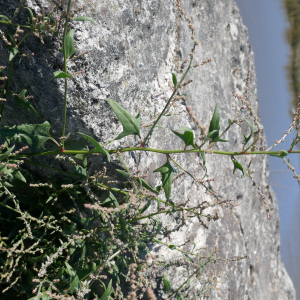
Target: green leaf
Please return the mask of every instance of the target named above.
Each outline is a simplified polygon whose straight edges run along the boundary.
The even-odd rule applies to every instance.
[[[91,137],[83,133],[77,132],[77,133],[82,135],[90,141],[94,146],[97,151],[106,155],[108,160],[109,163],[110,161],[110,156],[108,152],[100,146],[100,144],[95,140]]]
[[[14,178],[15,178],[25,183],[26,183],[26,179],[25,178],[19,170],[17,170],[13,172],[13,174]]]
[[[116,137],[116,141],[117,140],[129,135],[138,135],[140,138],[140,128],[141,120],[139,117],[135,118],[127,111],[124,108],[114,101],[110,99],[108,99],[108,101],[111,107],[116,115],[118,119],[122,124],[123,128],[123,132]]]
[[[130,178],[131,175],[129,175],[131,174],[124,171],[117,169],[116,170],[117,172],[127,179]]]
[[[120,217],[119,220],[121,229],[123,234],[127,231],[128,227],[128,223],[126,221],[123,217]]]
[[[73,18],[73,20],[78,21],[90,21],[94,23],[95,24],[96,24],[94,20],[92,18],[84,16],[78,16],[80,17]]]
[[[80,178],[85,179],[86,179],[87,175],[87,171],[86,168],[80,167],[82,166],[74,165],[71,168],[71,170],[75,172],[76,174],[80,176]]]
[[[20,94],[15,96],[15,106],[23,108],[23,109],[31,114],[36,116],[39,117],[39,114],[37,112],[26,98],[25,98],[27,90],[25,89],[21,91]]]
[[[171,285],[170,283],[165,275],[163,275],[163,285],[164,283],[163,290],[166,292],[170,292],[171,290]]]
[[[2,18],[8,21],[10,21],[8,17],[4,15],[0,15],[0,18]]]
[[[209,134],[208,132],[207,138],[209,138],[213,141],[211,142],[229,142],[226,140],[220,139],[219,134],[220,127],[219,123],[220,119],[219,108],[219,104],[217,103],[215,107],[214,113],[210,123],[209,130]]]
[[[249,120],[245,119],[245,120],[248,124],[250,127],[251,132],[249,136],[247,138],[245,134],[244,136],[245,140],[243,144],[246,145],[253,135],[254,133],[254,128],[252,124]]]
[[[35,296],[28,299],[29,300],[51,300],[49,296],[45,293],[47,293],[47,291],[43,291],[42,293],[41,291],[41,295],[35,295]]]
[[[119,204],[117,200],[114,195],[110,192],[109,191],[109,196],[105,201],[104,199],[103,205],[108,204],[109,204],[113,203],[116,208],[119,207]]]
[[[172,77],[173,83],[176,89],[177,85],[177,79],[175,74],[173,73],[172,72]]]
[[[147,202],[142,209],[139,210],[139,214],[141,214],[145,212],[150,206],[151,204],[151,200]]]
[[[205,166],[206,162],[206,157],[204,151],[201,151],[200,153],[202,157],[203,161],[203,166]]]
[[[111,293],[112,289],[112,280],[110,280],[110,281],[107,288],[101,297],[100,300],[107,300]]]
[[[10,51],[9,56],[9,61],[12,61],[14,58],[19,52],[20,51],[16,48],[12,48]]]
[[[194,142],[194,135],[192,129],[188,127],[183,127],[178,129],[178,130],[183,131],[185,132],[182,134],[178,132],[172,130],[172,132],[183,140],[185,144],[185,147],[192,146],[195,148],[196,148]]]
[[[66,57],[69,58],[74,54],[75,54],[77,50],[74,47],[74,33],[75,33],[74,29],[71,29],[66,36],[65,44],[66,46]]]
[[[31,23],[34,16],[32,10],[28,7],[24,7],[29,11],[31,20]]]
[[[220,122],[219,106],[218,102],[215,107],[214,113],[212,119],[210,123],[209,129],[209,133],[210,133],[215,130],[219,131],[220,129],[219,120]]]
[[[12,128],[6,127],[0,128],[0,138],[8,138],[16,142],[21,142],[27,144],[30,148],[36,149],[43,148],[45,142],[51,138],[49,133],[50,127],[50,123],[46,121],[42,124],[26,124],[10,127]]]
[[[176,249],[176,246],[174,245],[169,245],[169,249],[174,250]]]
[[[193,258],[191,258],[186,254],[183,255],[191,262],[193,263],[195,262],[191,259]]]
[[[70,293],[73,293],[74,291],[78,291],[78,290],[80,287],[80,281],[78,276],[76,272],[66,261],[65,264],[67,268],[69,274],[71,278],[70,277],[70,282],[71,286],[70,289]]]
[[[280,154],[270,154],[268,155],[273,156],[277,157],[282,158],[288,155],[288,151],[284,150],[283,150],[278,153]]]
[[[228,121],[229,127],[232,123],[232,120],[230,119],[228,119]]]
[[[162,222],[157,219],[153,219],[156,221],[157,225],[157,226],[156,230],[155,235],[159,234],[162,228]]]
[[[237,168],[238,169],[243,173],[243,174],[242,178],[244,175],[244,170],[245,172],[244,168],[238,161],[233,158],[232,157],[232,161],[234,165],[234,167],[233,174]]]
[[[82,218],[75,216],[71,216],[72,220],[73,219],[80,224],[87,230],[91,228],[92,227],[94,222],[97,217],[87,218]]]
[[[176,293],[176,296],[177,300],[183,300],[183,299],[179,293]]]
[[[73,76],[65,73],[66,72],[64,72],[60,70],[58,71],[57,71],[53,73],[54,77],[53,77],[49,80],[52,80],[60,78],[73,78]]]
[[[156,194],[158,194],[158,192],[147,183],[144,179],[140,178],[138,178],[138,180],[140,184],[141,185],[145,188],[152,192]]]
[[[8,149],[9,150],[4,153],[0,155],[0,161],[4,160],[5,158],[9,156],[9,155],[13,150],[15,146],[12,146],[12,147]]]
[[[171,188],[173,176],[174,171],[170,163],[167,160],[166,164],[159,168],[154,171],[155,172],[160,172],[162,176],[162,185],[164,189],[167,200],[171,199],[170,198],[171,192]]]

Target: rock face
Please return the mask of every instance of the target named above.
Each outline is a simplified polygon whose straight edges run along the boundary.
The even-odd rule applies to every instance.
[[[177,12],[176,1],[150,0],[131,1],[127,0],[80,0],[79,4],[85,7],[80,14],[92,17],[97,24],[74,22],[76,48],[81,52],[89,49],[89,54],[84,56],[75,63],[70,63],[70,72],[84,70],[85,74],[79,75],[69,82],[69,92],[67,122],[67,132],[71,132],[73,140],[78,138],[77,131],[94,136],[102,144],[121,132],[121,126],[105,99],[111,98],[135,115],[140,112],[144,123],[150,122],[152,116],[162,109],[170,93],[171,72],[177,73],[183,59],[188,58],[192,45],[190,31],[186,22]],[[247,259],[235,262],[228,262],[223,269],[216,269],[221,277],[212,290],[210,299],[248,299],[247,290],[252,299],[295,299],[294,287],[280,259],[279,218],[276,198],[268,184],[268,163],[266,157],[253,157],[254,180],[261,186],[270,206],[271,220],[267,219],[263,202],[249,178],[241,178],[238,170],[232,175],[233,167],[230,157],[207,154],[208,175],[217,179],[211,185],[226,199],[236,198],[239,205],[233,209],[224,205],[216,208],[221,216],[221,220],[209,222],[207,230],[197,220],[191,219],[186,227],[172,236],[168,243],[180,245],[190,238],[200,247],[211,249],[215,246],[220,250],[219,256],[226,258],[249,255]],[[254,110],[258,113],[254,59],[246,28],[243,24],[237,7],[233,0],[182,0],[182,7],[192,19],[195,30],[195,37],[200,43],[195,52],[195,60],[199,62],[211,58],[212,62],[196,69],[186,77],[195,81],[183,90],[188,95],[172,109],[173,117],[163,117],[161,123],[166,129],[156,128],[149,141],[149,147],[163,149],[182,149],[182,142],[169,130],[187,126],[193,128],[197,139],[201,132],[185,109],[188,104],[202,125],[208,126],[216,103],[220,105],[221,129],[226,129],[228,118],[232,119],[239,104],[233,93],[244,93],[248,69],[252,70],[249,101]],[[53,72],[61,69],[62,55],[58,50],[60,46],[55,38],[45,38],[45,45],[40,45],[38,39],[32,38],[23,46],[23,51],[35,52],[34,56],[16,64],[12,87],[17,91],[26,87],[35,98],[32,103],[41,116],[38,120],[23,112],[16,114],[13,103],[6,106],[4,116],[5,124],[41,122],[47,120],[51,123],[53,136],[60,137],[63,114],[63,87],[59,81],[49,81]],[[152,185],[159,185],[160,175],[151,172],[166,162],[166,155],[136,152],[123,155],[131,169],[149,170],[149,180]],[[186,176],[173,187],[171,199],[175,203],[185,202],[188,198],[192,207],[204,201],[215,201]],[[224,136],[230,143],[219,143],[214,147],[219,150],[240,150],[245,130],[235,126]],[[201,159],[195,154],[172,155],[181,165],[200,178],[203,172]],[[38,13],[52,8],[53,4],[50,0],[28,0],[26,4]],[[160,258],[171,260],[176,252],[164,247],[155,247],[154,252]],[[140,144],[138,139],[126,138],[111,145],[123,147]],[[172,278],[172,284],[179,286],[186,270],[178,267]],[[10,13],[16,5],[15,1],[0,1],[0,11]],[[7,52],[0,42],[0,64],[4,66]],[[248,165],[250,158],[240,158],[242,165]],[[193,245],[188,244],[185,249],[192,250]],[[259,146],[266,145],[264,138]],[[36,82],[36,74],[41,78]],[[148,129],[143,129],[144,137]]]

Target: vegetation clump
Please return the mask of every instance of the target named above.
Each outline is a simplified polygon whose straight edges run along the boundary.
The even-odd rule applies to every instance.
[[[74,61],[89,53],[78,53],[74,46],[74,30],[69,28],[70,22],[94,22],[90,17],[76,16],[80,10],[71,11],[72,0],[68,0],[65,8],[60,2],[54,10],[46,14],[35,15],[22,1],[12,16],[0,15],[0,24],[5,25],[7,30],[0,33],[8,54],[7,65],[0,68],[2,74],[0,87],[1,115],[5,114],[5,102],[14,97],[16,106],[35,116],[40,115],[31,103],[32,96],[27,95],[27,90],[12,90],[12,79],[16,60],[33,54],[22,54],[22,45],[32,34],[43,43],[48,34],[61,40],[64,63],[61,70],[54,72],[52,80],[60,79],[64,86],[64,110],[62,116],[62,131],[59,137],[51,136],[51,123],[15,125],[11,127],[1,123],[0,168],[0,281],[1,299],[101,299],[136,299],[145,297],[155,299],[163,294],[170,299],[198,299],[208,296],[216,286],[219,274],[214,272],[213,266],[219,262],[229,263],[246,257],[223,258],[218,255],[219,249],[201,249],[192,241],[188,240],[182,245],[167,244],[169,235],[183,228],[191,218],[195,218],[207,229],[209,222],[221,219],[218,210],[213,214],[208,212],[224,203],[235,207],[235,199],[225,199],[209,185],[215,179],[207,176],[206,154],[231,156],[233,170],[250,179],[264,201],[267,218],[271,217],[268,203],[258,183],[254,181],[250,164],[243,167],[238,157],[249,155],[272,155],[281,158],[293,172],[299,182],[299,177],[287,158],[288,154],[300,152],[293,149],[300,140],[298,131],[300,108],[299,103],[292,123],[282,139],[278,140],[268,149],[258,148],[257,143],[261,138],[261,127],[258,119],[248,100],[248,89],[250,82],[250,70],[248,73],[244,96],[234,95],[241,103],[223,131],[220,126],[220,112],[217,104],[207,127],[201,126],[191,107],[185,107],[192,120],[201,130],[200,142],[195,140],[192,128],[184,127],[171,131],[183,142],[183,149],[167,150],[150,148],[148,142],[149,136],[162,118],[170,114],[172,106],[185,97],[181,90],[193,80],[186,78],[190,71],[212,61],[208,59],[200,63],[195,61],[194,54],[197,48],[193,23],[176,0],[177,11],[186,22],[191,34],[192,46],[188,59],[183,60],[179,74],[172,73],[170,85],[172,93],[160,114],[156,115],[150,124],[142,124],[143,115],[133,116],[119,104],[111,99],[106,100],[123,127],[123,132],[101,145],[93,138],[84,133],[78,133],[79,141],[75,142],[66,131],[68,91],[68,81],[78,74],[68,72],[68,62]],[[129,170],[122,153],[139,151],[166,154],[166,162],[154,171],[161,179],[161,184],[153,188],[147,181],[147,174],[140,170]],[[189,200],[182,203],[171,198],[172,185],[179,180],[184,180],[184,176],[190,176],[194,184],[201,186],[214,199],[209,203],[205,201],[195,206],[190,205]],[[239,151],[225,151],[213,150],[216,143],[226,143],[224,136],[232,127],[246,123],[249,130]],[[174,153],[184,155],[191,153],[199,154],[202,158],[203,174],[200,178],[184,168],[173,158]],[[68,160],[71,166],[69,170],[58,169],[32,161],[32,157],[49,156],[59,160]],[[108,149],[109,143],[131,135],[137,136],[141,141],[138,147]],[[173,286],[166,275],[167,269],[186,267],[186,275],[179,286]],[[181,255],[170,261],[164,261],[151,250],[157,243]],[[91,155],[105,155],[107,162],[107,167],[91,173],[89,159]],[[278,143],[283,143],[285,136],[297,127],[296,137],[288,150],[271,151]],[[49,180],[33,173],[26,165],[35,165],[58,173]],[[123,169],[117,170],[119,177],[111,177],[109,170],[109,163],[112,155],[117,156]],[[28,22],[24,24],[15,23],[16,15],[23,10],[28,13]],[[173,220],[173,226],[168,226],[162,222],[162,216],[167,216]],[[141,126],[149,130],[144,137],[141,132]],[[64,12],[58,16],[56,8],[61,6]],[[161,278],[161,287],[156,283]],[[191,245],[188,252],[186,245]]]

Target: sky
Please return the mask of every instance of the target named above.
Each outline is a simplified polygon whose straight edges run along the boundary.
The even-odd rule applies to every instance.
[[[250,42],[255,55],[255,65],[258,82],[258,96],[262,123],[264,127],[267,138],[268,146],[271,146],[275,140],[279,140],[288,128],[291,122],[290,112],[292,108],[292,94],[289,89],[289,80],[287,74],[286,67],[289,63],[290,48],[285,38],[285,32],[289,25],[283,5],[282,0],[235,0],[239,8],[244,23],[248,28]],[[293,281],[297,294],[297,299],[300,300],[300,235],[296,232],[300,227],[300,221],[299,186],[292,173],[288,171],[286,166],[281,159],[273,157],[269,157],[270,175],[270,183],[277,196],[279,207],[280,221],[281,253],[282,259],[289,274]],[[295,134],[290,134],[285,143],[274,148],[279,150],[288,149]],[[299,173],[299,169],[300,163],[298,155],[293,155],[290,160]]]

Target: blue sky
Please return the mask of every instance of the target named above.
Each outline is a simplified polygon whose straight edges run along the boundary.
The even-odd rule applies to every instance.
[[[289,90],[287,72],[285,68],[289,63],[290,48],[285,38],[285,31],[289,25],[287,22],[282,0],[235,0],[240,10],[244,24],[248,27],[250,42],[255,55],[256,72],[258,80],[258,97],[260,105],[260,109],[261,119],[264,126],[269,147],[276,140],[280,139],[291,123],[291,119],[289,112],[292,107],[292,95]],[[292,173],[287,171],[286,166],[282,163],[281,159],[269,157],[270,169],[270,182],[272,187],[276,193],[279,205],[280,221],[281,251],[282,259],[294,283],[297,293],[297,299],[300,299],[300,278],[299,274],[300,266],[300,237],[297,232],[300,227],[299,185],[293,177]],[[294,136],[291,134],[284,144],[276,147],[280,149],[285,149],[289,147]],[[293,165],[299,170],[299,157],[294,155],[291,159]]]

